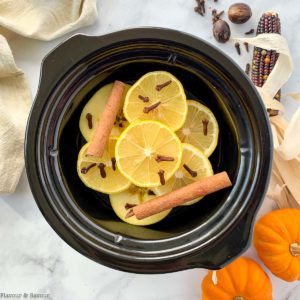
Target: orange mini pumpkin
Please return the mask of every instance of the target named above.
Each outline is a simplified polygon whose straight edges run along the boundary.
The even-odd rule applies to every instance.
[[[260,258],[266,266],[273,274],[286,281],[291,281],[300,280],[300,210],[294,209],[282,209],[280,210],[272,211],[260,219],[255,226],[254,233],[254,245]]]
[[[207,300],[272,300],[272,286],[269,277],[257,263],[251,259],[242,257],[220,270],[216,271],[216,279],[214,284],[213,277],[213,271],[208,271],[207,276],[203,279],[202,286],[202,299]]]

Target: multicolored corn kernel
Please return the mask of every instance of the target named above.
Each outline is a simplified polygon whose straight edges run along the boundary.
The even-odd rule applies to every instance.
[[[279,55],[276,51],[272,51],[264,49],[258,47],[254,47],[252,67],[251,78],[254,84],[259,87],[262,87],[274,67]],[[270,12],[266,12],[261,16],[257,29],[257,35],[264,33],[274,33],[281,34],[281,25],[280,20],[277,13]],[[269,115],[272,116],[277,115],[278,111],[273,110],[269,110]],[[280,99],[280,91],[276,94],[275,99],[279,101]]]

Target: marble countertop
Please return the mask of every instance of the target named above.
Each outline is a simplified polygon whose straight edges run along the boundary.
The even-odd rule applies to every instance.
[[[13,195],[0,197],[0,299],[2,293],[32,293],[49,294],[48,299],[100,300],[162,300],[201,299],[201,291],[200,284],[207,270],[197,269],[162,275],[143,275],[129,274],[107,268],[88,259],[78,253],[61,240],[44,219],[34,201],[24,172],[17,190]],[[195,0],[98,0],[99,19],[95,25],[76,31],[92,35],[100,35],[126,28],[145,26],[156,26],[177,29],[200,37],[217,46],[229,55],[244,69],[246,63],[251,61],[251,55],[243,51],[242,55],[238,56],[232,42],[222,45],[216,43],[211,32],[211,9],[226,10],[233,0],[220,0],[216,3],[212,0],[206,0],[207,14],[204,18],[194,12]],[[253,16],[250,21],[243,25],[231,25],[232,36],[243,36],[244,32],[251,28],[255,28],[261,13],[270,10],[279,12],[282,23],[282,33],[288,40],[295,64],[295,71],[283,90],[283,93],[300,91],[300,52],[298,48],[300,41],[299,31],[300,27],[300,2],[296,0],[281,1],[267,0],[245,0],[253,8]],[[41,62],[46,53],[67,37],[66,36],[51,42],[44,42],[18,37],[10,41],[17,65],[26,73],[33,97],[36,93]],[[300,300],[300,283],[286,283],[275,277],[267,271],[272,281],[274,300]],[[258,214],[260,216],[271,210],[274,206],[271,200],[266,199]],[[288,117],[297,107],[291,100],[283,98],[283,102],[286,106]],[[244,255],[258,260],[255,250],[251,247]]]

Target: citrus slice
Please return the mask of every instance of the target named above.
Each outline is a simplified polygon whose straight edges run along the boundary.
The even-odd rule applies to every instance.
[[[117,164],[121,173],[137,186],[144,187],[148,187],[159,186],[169,179],[176,171],[180,165],[182,153],[182,149],[181,143],[176,134],[165,125],[156,121],[141,121],[129,125],[120,136],[116,145],[116,156]]]
[[[133,185],[128,189],[120,193],[116,194],[110,195],[110,202],[113,209],[117,216],[122,220],[130,224],[143,226],[152,224],[156,223],[160,221],[168,215],[171,210],[167,210],[141,220],[139,220],[134,216],[129,218],[125,218],[126,214],[128,213],[128,209],[136,205],[140,204],[158,196],[152,190],[145,188],[141,188]]]
[[[153,191],[158,194],[165,194],[172,191],[194,182],[203,178],[213,175],[213,170],[210,162],[206,156],[200,150],[189,144],[183,143],[182,146],[182,158],[181,163],[179,168],[174,175],[168,180],[164,186],[157,187],[153,188]],[[184,205],[190,205],[195,203],[204,197],[201,197],[196,199],[192,200]]]
[[[185,122],[180,130],[176,132],[178,136],[182,142],[191,144],[202,151],[208,158],[215,149],[217,145],[218,141],[219,129],[217,121],[210,109],[194,100],[187,100],[188,106],[188,112],[187,117]]]
[[[130,181],[123,176],[119,171],[116,165],[115,156],[115,145],[117,140],[114,136],[109,139],[108,147],[101,158],[89,156],[86,156],[86,152],[88,148],[89,144],[85,144],[81,149],[79,153],[77,164],[77,171],[80,178],[85,185],[90,188],[100,192],[109,194],[114,193],[118,193],[127,189],[130,185]]]
[[[127,120],[131,123],[137,120],[157,120],[165,124],[173,130],[176,131],[183,125],[187,114],[187,109],[186,96],[184,90],[180,81],[171,74],[163,71],[157,71],[148,73],[141,77],[129,90],[126,96],[123,111]]]
[[[81,132],[85,140],[89,142],[92,138],[95,129],[100,119],[105,107],[113,86],[113,83],[104,86],[97,91],[91,98],[87,103],[83,109],[80,117],[79,126]],[[122,108],[120,111],[117,117],[116,122],[111,132],[111,136],[119,136],[122,131],[129,125],[123,114]],[[125,87],[122,99],[122,107],[123,109],[123,104],[125,100],[126,94],[130,87],[131,86],[126,84]]]

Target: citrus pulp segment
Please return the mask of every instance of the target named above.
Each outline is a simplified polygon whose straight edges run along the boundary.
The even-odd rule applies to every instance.
[[[182,153],[182,149],[181,143],[176,134],[165,125],[156,121],[141,121],[129,125],[120,136],[116,145],[116,158],[118,167],[121,173],[126,177],[134,184],[141,187],[148,187],[159,186],[169,179],[176,171],[180,165]]]
[[[208,158],[215,149],[217,145],[218,141],[219,131],[219,127],[216,119],[214,115],[210,109],[196,101],[192,100],[187,100],[188,106],[188,110],[187,117],[184,124],[180,130],[176,132],[178,136],[182,142],[191,144],[202,151]]]
[[[89,145],[88,143],[84,145],[81,149],[79,153],[77,164],[77,172],[80,178],[85,185],[90,188],[100,192],[109,194],[114,193],[118,193],[127,189],[130,185],[130,181],[123,176],[118,170],[116,165],[115,154],[115,150],[116,138],[111,137],[108,145],[106,150],[101,158],[89,156],[86,156],[86,152]]]
[[[154,71],[146,74],[139,79],[129,90],[126,96],[124,106],[124,114],[127,120],[131,123],[137,120],[157,120],[165,124],[173,130],[176,131],[183,125],[187,114],[187,109],[186,96],[182,85],[178,79],[168,72],[162,71]]]
[[[210,162],[206,156],[200,150],[189,144],[183,143],[182,146],[182,158],[180,166],[173,176],[167,181],[165,185],[153,188],[153,192],[160,194],[165,194],[201,179],[213,175],[213,170]],[[193,204],[199,201],[203,197],[187,202],[185,205]]]
[[[96,127],[99,121],[104,110],[113,86],[113,83],[104,86],[97,91],[86,104],[82,111],[80,118],[79,125],[80,130],[85,140],[89,142],[92,138]],[[114,126],[110,135],[113,136],[119,136],[122,131],[127,127],[128,123],[123,114],[122,109],[120,111],[117,117],[116,122]],[[130,85],[125,84],[124,92],[122,98],[122,107],[123,109],[123,104],[125,100],[126,94],[130,87]]]
[[[160,195],[156,195],[150,190],[146,188],[140,188],[133,185],[128,189],[120,193],[110,195],[110,202],[112,207],[114,211],[121,220],[130,224],[143,226],[150,225],[156,223],[160,221],[168,215],[171,210],[167,210],[146,218],[141,220],[139,220],[134,216],[127,218],[125,217],[131,207],[137,205],[141,204],[154,198]]]

